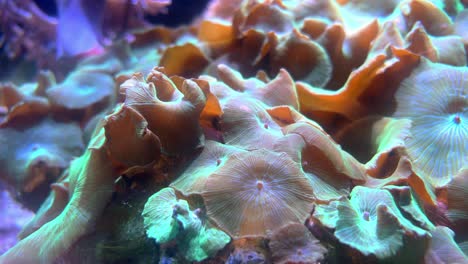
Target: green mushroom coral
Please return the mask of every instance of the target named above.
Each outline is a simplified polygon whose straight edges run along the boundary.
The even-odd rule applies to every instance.
[[[173,217],[174,208],[178,203],[174,190],[170,188],[165,188],[160,191],[149,198],[145,206],[143,213],[145,229],[148,237],[155,239],[157,243],[168,243],[176,237],[179,228],[179,224]]]
[[[145,205],[142,215],[143,215],[147,236],[154,239],[158,244],[166,244],[173,241],[177,242],[179,252],[184,256],[185,260],[190,261],[201,261],[216,254],[216,252],[220,250],[230,241],[230,237],[225,233],[214,228],[207,227],[202,221],[199,216],[199,209],[191,210],[187,201],[178,199],[173,188],[165,188],[150,197]]]
[[[361,186],[357,186],[352,190],[350,199],[342,198],[341,200],[332,202],[328,205],[323,205],[317,206],[314,213],[314,217],[321,221],[324,226],[335,229],[334,235],[340,242],[348,245],[358,250],[365,255],[373,254],[379,259],[383,259],[394,256],[400,250],[403,245],[403,237],[407,235],[413,235],[419,237],[428,235],[428,232],[414,225],[402,215],[389,191],[380,189],[374,189]]]

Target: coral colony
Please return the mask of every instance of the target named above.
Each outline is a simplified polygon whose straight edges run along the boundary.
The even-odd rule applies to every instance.
[[[238,0],[186,1],[189,7],[202,10],[176,27],[156,22],[159,16],[182,17],[172,0],[56,0],[56,12],[46,11],[39,0],[0,0],[0,263],[252,263],[468,263],[468,0]]]

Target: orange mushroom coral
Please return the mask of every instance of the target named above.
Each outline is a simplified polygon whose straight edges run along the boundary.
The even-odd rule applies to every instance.
[[[446,35],[453,33],[453,24],[451,20],[446,13],[430,1],[424,0],[409,0],[402,2],[399,7],[405,19],[406,25],[410,28],[419,20],[424,26],[424,27],[430,34],[435,36]]]
[[[385,178],[380,179],[369,177],[364,185],[373,188],[381,188],[385,186],[392,185],[407,185],[411,186],[421,200],[428,205],[434,206],[436,202],[435,192],[432,186],[426,181],[415,173],[412,166],[411,162],[406,158],[400,158],[398,163],[392,174]]]
[[[383,23],[379,31],[379,32],[374,40],[371,44],[369,52],[367,59],[371,59],[380,53],[383,54],[390,54],[389,49],[390,46],[397,47],[402,47],[404,42],[402,34],[399,29],[397,22],[391,20]]]
[[[324,48],[317,43],[313,41],[307,36],[293,29],[292,33],[282,38],[271,40],[276,44],[270,55],[271,71],[270,69],[271,74],[276,74],[280,68],[284,68],[292,75],[295,80],[301,80],[312,85],[319,87],[323,87],[330,79],[332,71],[332,64],[328,55]]]
[[[265,69],[270,75],[276,75],[281,68],[286,69],[294,78],[306,81],[318,86],[322,86],[328,81],[331,70],[331,62],[324,48],[299,30],[303,20],[308,19],[308,14],[307,10],[319,12],[318,17],[337,17],[331,9],[329,1],[324,1],[318,4],[306,2],[302,3],[285,3],[281,1],[248,1],[236,11],[232,24],[238,43],[231,53],[224,57],[229,61],[222,61],[232,66],[239,65],[239,70],[244,74],[252,76],[260,69]],[[310,22],[305,31],[319,33],[311,29]]]
[[[265,34],[269,32],[275,32],[279,34],[289,33],[294,26],[291,14],[282,8],[282,6],[275,1],[267,1],[263,2],[259,1],[245,1],[244,5],[238,10],[234,17],[233,24],[237,32],[244,33],[250,29],[254,29]]]
[[[370,116],[353,122],[338,132],[334,137],[341,146],[359,160],[366,164],[366,173],[375,178],[384,178],[393,173],[401,157],[405,155],[405,141],[410,135],[409,130],[411,126],[411,121],[407,119],[399,119],[376,116]]]
[[[227,20],[232,20],[232,17],[235,11],[236,11],[243,1],[244,0],[217,0],[213,1],[210,1],[210,2],[204,14],[204,17],[208,17],[219,18]]]
[[[392,108],[392,103],[388,98],[393,95],[400,80],[416,66],[420,57],[405,50],[393,48],[392,51],[396,58],[387,61],[387,56],[383,54],[379,54],[354,71],[348,79],[346,84],[339,91],[329,91],[307,85],[301,82],[296,83],[301,112],[305,115],[320,123],[328,132],[333,134],[335,132],[350,120],[356,120],[370,114],[381,114],[390,112]]]
[[[49,101],[44,96],[44,90],[40,86],[32,92],[28,92],[25,88],[28,87],[17,87],[13,84],[9,83],[0,83],[0,127],[4,127],[14,120],[23,119],[21,120],[26,121],[46,115],[50,109]]]
[[[323,46],[331,60],[332,64],[332,75],[329,82],[325,86],[326,88],[335,90],[344,85],[348,78],[350,73],[356,68],[362,65],[366,58],[372,42],[375,38],[378,32],[379,28],[377,21],[373,19],[373,21],[361,27],[357,31],[350,33],[346,32],[344,25],[337,23],[329,25],[316,41],[322,46]]]
[[[188,80],[184,80],[181,87],[177,87],[170,79],[157,77],[156,79],[161,81],[157,88],[153,82],[146,82],[141,74],[135,74],[132,78],[124,82],[121,86],[121,92],[125,94],[125,104],[137,110],[148,122],[148,128],[160,139],[163,153],[174,155],[192,151],[203,143],[203,134],[198,120],[206,102],[206,98],[201,89],[194,81]],[[157,89],[163,89],[166,87],[173,89],[174,93],[169,101],[162,101],[158,96]],[[163,73],[155,71],[148,76],[149,80],[153,79],[153,75],[159,75]]]
[[[258,78],[243,79],[240,73],[223,64],[217,66],[219,77],[223,82],[235,91],[244,92],[245,94],[257,99],[270,106],[290,105],[295,109],[298,109],[298,100],[294,82],[290,74],[284,69],[279,70],[277,76],[272,80],[266,83]],[[215,94],[219,97],[223,97],[226,96],[217,93]],[[225,94],[229,94],[228,92],[224,92]]]
[[[432,37],[427,34],[426,31],[420,22],[416,22],[411,30],[406,37],[406,41],[408,42],[407,49],[415,53],[425,57],[434,62],[438,62],[458,66],[462,66],[466,65],[466,54],[461,37],[451,36],[453,35],[447,36]]]
[[[234,42],[235,38],[232,26],[230,22],[217,20],[213,19],[206,19],[201,22],[198,28],[197,36],[199,40],[209,45],[211,57],[215,57],[220,54],[224,53],[229,50],[232,46]]]
[[[406,146],[405,142],[410,136],[411,120],[407,119],[400,119],[376,117],[369,117],[355,122],[338,133],[337,137],[340,143],[344,145],[352,154],[363,157],[367,162],[365,165],[368,178],[365,185],[374,188],[392,184],[399,184],[409,185],[416,191],[419,197],[426,203],[430,205],[435,205],[435,195],[432,187],[429,183],[414,172],[413,167],[406,154]],[[356,152],[363,146],[367,146],[364,154]]]
[[[157,160],[160,154],[160,144],[159,140],[147,127],[147,122],[138,112],[127,106],[122,107],[109,116],[108,116],[104,126],[107,143],[107,148],[109,152],[110,158],[114,162],[116,167],[122,167],[122,174],[128,174],[133,169],[139,166],[143,166],[148,165]]]
[[[202,50],[198,47],[191,43],[184,43],[186,44],[172,46],[166,49],[163,54],[158,65],[164,67],[168,75],[180,75],[186,77],[196,77],[203,72],[204,68],[209,64],[209,60]]]
[[[154,243],[142,249],[149,253],[137,257],[140,262],[149,259],[186,256],[186,261],[198,261],[215,254],[206,241],[220,233],[207,232],[194,241],[193,236],[203,226],[200,216],[207,212],[208,222],[232,234],[235,241],[210,262],[224,261],[232,248],[228,262],[275,262],[282,263],[335,261],[323,258],[325,250],[303,225],[315,205],[315,215],[326,227],[335,228],[337,260],[343,262],[343,249],[352,255],[348,260],[375,261],[407,253],[401,246],[414,250],[412,243],[422,242],[414,259],[422,257],[427,245],[426,261],[465,262],[448,230],[434,227],[424,216],[439,224],[430,214],[444,205],[458,235],[465,235],[463,224],[468,218],[464,206],[467,156],[466,103],[466,69],[444,66],[442,70],[423,69],[430,61],[462,66],[466,65],[465,13],[454,9],[455,0],[446,1],[446,10],[456,19],[455,26],[446,14],[429,0],[252,0],[238,1],[215,0],[208,11],[193,23],[177,29],[157,28],[135,36],[135,42],[117,49],[135,54],[111,52],[107,58],[90,55],[61,83],[41,92],[32,104],[28,93],[20,89],[0,89],[1,145],[14,150],[0,153],[0,166],[8,171],[7,179],[20,174],[13,182],[28,191],[55,179],[74,154],[68,148],[62,162],[45,133],[68,146],[75,138],[56,137],[55,133],[67,133],[60,123],[49,120],[18,126],[16,120],[32,120],[32,114],[46,115],[50,99],[56,116],[65,110],[74,119],[79,119],[87,134],[115,100],[114,85],[120,82],[124,103],[100,123],[85,154],[73,162],[66,179],[52,185],[52,193],[40,209],[35,220],[21,234],[23,240],[0,261],[61,262],[65,253],[80,254],[83,246],[99,250],[89,259],[98,259],[123,241],[132,243],[124,252],[139,255],[140,247],[135,252],[132,239],[144,240],[136,231],[144,232],[142,219],[134,215],[149,190],[162,182],[152,176],[143,190],[132,187],[132,192],[119,193],[111,200],[116,177],[123,174],[131,176],[142,171],[174,179],[165,198],[175,199],[175,194],[194,197],[201,208],[191,212],[187,203],[183,207],[164,206],[164,221],[174,224],[161,250],[154,250]],[[125,211],[126,221],[118,221],[92,236],[93,225],[107,225],[107,216],[115,214],[113,206]],[[444,182],[434,184],[438,189],[438,205],[432,188],[425,183],[441,174]],[[265,255],[242,249],[241,241],[258,240],[255,249]],[[162,235],[160,221],[153,221],[150,232],[153,236]],[[148,12],[169,1],[136,1],[141,4],[155,2]],[[162,206],[156,198],[152,211],[156,217]],[[429,80],[448,87],[452,92],[433,87]],[[180,239],[173,240],[172,231],[181,233]],[[88,65],[105,61],[94,70]],[[188,80],[202,73],[213,75]],[[414,92],[421,82],[426,88]],[[104,262],[124,261],[113,259],[100,259]],[[137,70],[145,74],[127,75]],[[455,258],[447,258],[446,252],[454,254]],[[47,123],[48,131],[44,131],[42,122]],[[153,63],[164,67],[149,68]],[[454,32],[463,37],[448,35]],[[32,141],[42,144],[28,145]]]
[[[296,23],[303,21],[305,22],[308,18],[317,19],[324,21],[337,22],[342,22],[342,16],[341,12],[340,7],[336,1],[326,0],[304,0],[300,1],[292,0],[282,0],[281,3],[288,10],[292,13],[295,19]]]

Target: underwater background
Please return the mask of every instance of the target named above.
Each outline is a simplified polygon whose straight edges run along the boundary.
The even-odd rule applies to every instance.
[[[468,263],[468,1],[462,0],[171,0],[0,0],[0,263],[434,263]]]

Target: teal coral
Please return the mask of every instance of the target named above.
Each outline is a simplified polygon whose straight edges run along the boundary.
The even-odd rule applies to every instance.
[[[149,198],[143,211],[144,221],[148,237],[155,239],[156,243],[163,244],[168,243],[177,239],[179,250],[187,261],[201,261],[209,257],[212,257],[230,241],[230,237],[222,231],[209,227],[202,223],[199,214],[199,210],[191,211],[186,200],[179,200],[176,196],[174,189],[170,188],[164,188]]]
[[[174,208],[178,203],[174,190],[171,188],[165,188],[154,195],[150,197],[143,212],[145,226],[147,231],[147,236],[156,240],[157,243],[165,243],[169,242],[175,238],[178,232],[179,224],[176,219],[173,218]]]
[[[340,201],[335,201],[327,206],[320,206],[313,215],[323,221],[325,226],[335,228],[335,235],[338,240],[360,251],[365,255],[374,254],[377,258],[382,259],[394,256],[403,245],[403,237],[407,234],[411,234],[417,236],[425,236],[429,234],[426,231],[414,225],[402,215],[389,191],[356,186],[351,193],[351,199],[342,198]],[[331,214],[326,213],[328,210]]]

